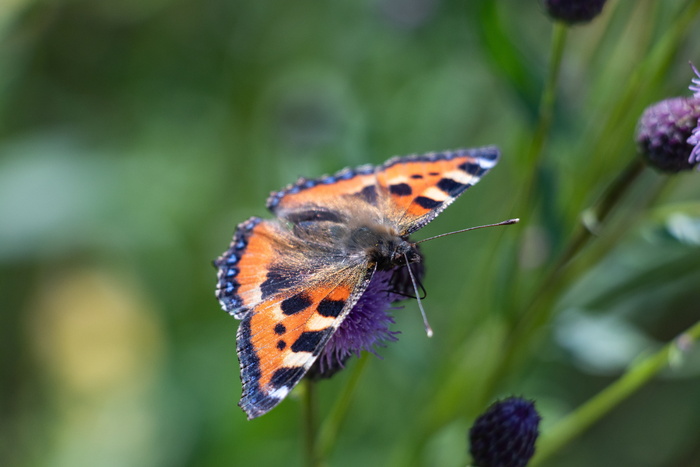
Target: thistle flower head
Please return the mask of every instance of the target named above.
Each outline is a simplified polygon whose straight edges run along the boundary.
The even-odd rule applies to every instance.
[[[309,376],[313,378],[323,378],[331,376],[344,367],[345,362],[353,355],[358,356],[362,350],[376,354],[376,347],[382,347],[387,342],[396,341],[398,332],[389,330],[389,326],[394,323],[394,318],[387,312],[393,309],[392,303],[407,298],[408,291],[412,291],[412,286],[405,266],[388,270],[379,270],[374,273],[367,288],[340,326],[335,332],[319,356],[316,362],[309,372]],[[422,276],[422,263],[411,264],[414,275]]]
[[[693,91],[695,97],[700,97],[700,72],[698,72],[697,68],[691,63],[691,67],[695,73],[696,77],[692,78],[691,81],[692,84],[689,87],[690,90]]]
[[[606,0],[544,0],[544,4],[550,16],[554,19],[571,25],[589,22],[594,18],[601,13]]]
[[[693,130],[691,136],[687,139],[687,143],[693,146],[693,148],[689,157],[689,162],[695,164],[700,163],[700,118],[699,118],[696,126]],[[700,99],[700,74],[695,66],[691,62],[691,67],[694,72],[696,77],[692,78],[689,89],[694,92],[694,98]]]
[[[685,170],[691,170],[700,160],[700,131],[698,127],[698,121],[700,117],[700,96],[670,98],[657,103],[647,108],[642,115],[638,124],[636,139],[640,151],[647,162],[655,168],[663,172],[674,173]]]
[[[476,421],[469,432],[470,444],[470,452],[476,466],[483,467],[525,467],[535,452],[535,443],[539,433],[538,427],[541,419],[535,408],[534,403],[518,397],[511,397],[492,404]]]

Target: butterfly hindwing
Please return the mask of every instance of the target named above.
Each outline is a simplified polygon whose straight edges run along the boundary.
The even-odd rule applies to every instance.
[[[248,311],[270,295],[283,289],[295,286],[304,280],[304,274],[296,268],[290,271],[280,268],[273,268],[273,264],[277,261],[279,251],[289,250],[289,235],[278,222],[268,221],[253,217],[238,225],[228,250],[214,262],[218,269],[218,281],[216,293],[222,308],[238,319],[242,319]]]
[[[387,193],[390,201],[385,210],[396,226],[401,235],[407,235],[419,229],[432,220],[469,187],[477,183],[486,172],[496,165],[500,153],[494,146],[476,149],[468,149],[404,157],[398,157],[388,160],[377,172],[377,182],[382,192]]]
[[[217,295],[224,309],[242,321],[237,334],[237,352],[240,360],[243,391],[240,405],[251,418],[264,414],[281,401],[306,373],[317,358],[320,352],[365,289],[371,276],[367,262],[362,258],[348,260],[342,252],[318,251],[309,247],[308,236],[317,237],[329,221],[324,218],[319,221],[316,211],[297,210],[290,213],[291,217],[298,216],[299,222],[292,229],[278,221],[252,218],[238,226],[229,249],[215,263],[219,269]],[[335,215],[333,210],[325,210],[328,216]],[[304,229],[302,236],[297,229],[300,225]]]

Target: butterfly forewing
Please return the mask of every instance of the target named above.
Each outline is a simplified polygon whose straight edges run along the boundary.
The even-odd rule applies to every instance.
[[[288,212],[303,209],[307,207],[332,205],[339,196],[348,195],[353,195],[361,199],[369,200],[376,196],[374,190],[376,179],[374,174],[375,166],[367,165],[352,169],[345,169],[333,175],[326,176],[316,179],[301,179],[280,191],[272,193],[267,201],[267,207],[273,213],[284,218]]]
[[[419,229],[432,220],[445,208],[468,188],[478,182],[483,175],[498,162],[499,152],[495,147],[482,148],[395,158],[386,162],[377,173],[377,182],[382,191],[389,194],[390,203],[386,210],[401,235],[407,235]]]

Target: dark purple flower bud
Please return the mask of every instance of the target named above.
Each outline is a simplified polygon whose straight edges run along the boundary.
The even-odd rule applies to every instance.
[[[534,406],[534,402],[517,397],[511,397],[495,403],[488,408],[486,412],[477,418],[469,433],[470,441],[470,451],[475,465],[479,467],[525,467],[534,454],[536,440],[539,434],[538,426],[541,419]]]
[[[394,318],[387,312],[395,308],[391,303],[408,298],[414,293],[412,283],[406,267],[401,267],[390,270],[379,270],[375,272],[366,290],[324,348],[307,375],[312,378],[328,378],[343,368],[346,361],[353,355],[358,356],[362,350],[376,353],[375,347],[383,346],[385,342],[396,341],[398,332],[390,331],[389,326],[394,323]],[[418,280],[423,276],[423,268],[422,263],[411,264],[412,270]]]
[[[700,117],[700,96],[687,97],[678,97],[664,100],[647,108],[642,115],[638,124],[636,139],[640,152],[649,165],[663,172],[672,173],[692,169],[698,162],[700,136],[698,128],[698,121]]]
[[[594,18],[601,13],[606,0],[544,0],[545,6],[549,14],[553,19],[564,22],[570,25],[589,22]]]

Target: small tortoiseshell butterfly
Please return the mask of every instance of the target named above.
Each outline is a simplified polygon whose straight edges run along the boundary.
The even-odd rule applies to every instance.
[[[218,270],[217,296],[224,310],[242,321],[237,332],[237,351],[241,367],[242,395],[239,405],[251,419],[266,413],[282,401],[308,371],[366,290],[373,276],[385,273],[422,260],[416,244],[409,241],[409,235],[427,224],[469,187],[473,185],[498,162],[499,152],[495,146],[393,158],[380,166],[366,165],[316,179],[302,179],[269,197],[267,207],[277,218],[268,221],[254,216],[238,226],[229,249],[214,262]]]

